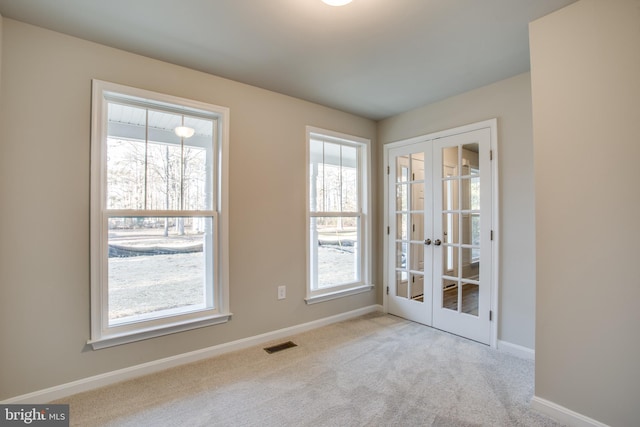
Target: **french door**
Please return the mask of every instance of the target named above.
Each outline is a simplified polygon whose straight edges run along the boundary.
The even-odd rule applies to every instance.
[[[492,245],[493,171],[491,163],[491,128],[486,128],[416,142],[388,149],[388,216],[389,220],[387,282],[387,308],[390,313],[487,344],[491,338]]]

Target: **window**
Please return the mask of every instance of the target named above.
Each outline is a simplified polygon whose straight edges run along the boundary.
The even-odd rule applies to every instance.
[[[307,127],[308,171],[307,221],[309,231],[308,238],[308,276],[307,303],[313,303],[366,291],[373,289],[370,280],[370,229],[369,180],[368,173],[370,161],[369,156],[369,140],[315,128]]]
[[[97,349],[228,321],[228,254],[226,181],[229,112],[226,108],[100,81],[93,80],[91,180],[91,345]]]

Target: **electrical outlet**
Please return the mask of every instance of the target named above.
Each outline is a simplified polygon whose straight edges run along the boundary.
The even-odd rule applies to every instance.
[[[282,285],[284,286],[278,286],[278,298],[279,300],[287,298],[286,297],[286,286]]]

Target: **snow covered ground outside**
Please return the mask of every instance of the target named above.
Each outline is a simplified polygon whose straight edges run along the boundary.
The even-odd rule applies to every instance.
[[[150,255],[109,258],[109,319],[116,319],[173,308],[204,303],[204,265],[203,252]],[[337,245],[323,245],[318,247],[318,263],[320,274],[319,283],[341,283],[353,280],[354,259],[353,246],[341,247]],[[166,246],[171,243],[176,244],[176,238],[169,243],[161,242]],[[123,241],[117,243],[132,244]]]

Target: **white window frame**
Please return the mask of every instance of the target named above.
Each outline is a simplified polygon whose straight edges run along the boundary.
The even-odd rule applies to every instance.
[[[229,273],[228,198],[229,108],[93,79],[92,84],[91,180],[90,236],[91,242],[91,337],[88,342],[94,350],[226,322],[230,319],[228,280]],[[151,106],[178,109],[185,113],[198,112],[216,120],[218,129],[214,143],[215,173],[213,190],[214,208],[206,211],[144,211],[107,209],[106,183],[107,121],[107,110],[108,100],[114,97]],[[159,216],[206,216],[213,219],[213,265],[214,277],[209,281],[207,293],[214,301],[213,306],[191,311],[185,311],[133,322],[109,325],[108,314],[108,237],[107,220],[109,216],[135,216],[139,213],[148,215],[153,213]]]
[[[369,291],[375,287],[371,282],[371,238],[372,234],[371,213],[371,141],[368,139],[310,126],[306,126],[306,241],[307,283],[305,300],[307,304],[313,304],[360,293]],[[311,210],[310,165],[310,147],[312,139],[325,141],[358,148],[359,184],[359,205],[357,211],[346,214],[338,212],[315,212]],[[311,225],[313,217],[324,217],[326,216],[351,216],[359,218],[360,224],[360,233],[359,237],[360,257],[358,264],[360,268],[360,281],[316,290],[314,282],[314,269],[311,244],[317,244],[311,240]]]

